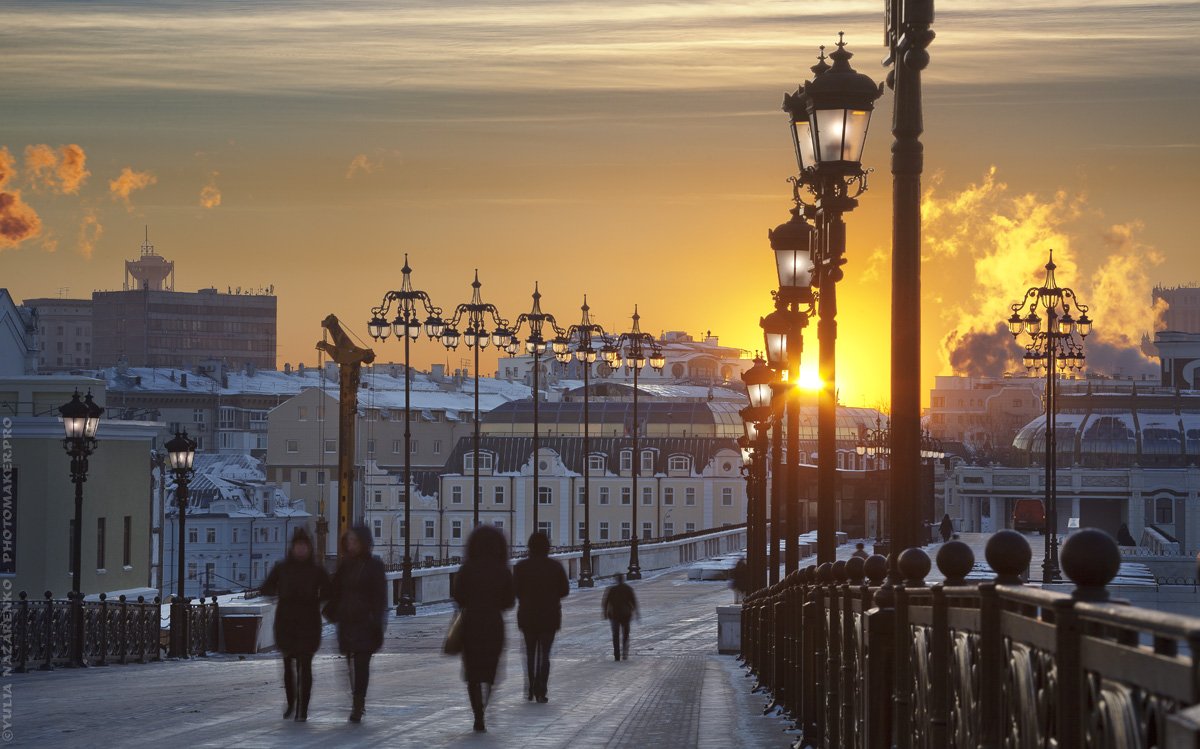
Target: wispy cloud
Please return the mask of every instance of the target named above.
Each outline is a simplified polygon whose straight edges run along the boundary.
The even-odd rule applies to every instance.
[[[133,205],[130,197],[133,192],[144,189],[157,182],[157,177],[150,172],[135,171],[129,167],[124,167],[118,177],[109,181],[109,189],[111,197],[115,200],[122,200],[128,212],[133,210]]]
[[[359,173],[370,174],[383,166],[382,160],[372,161],[365,153],[359,153],[353,157],[348,166],[345,175],[345,179],[350,179]]]
[[[199,198],[201,206],[205,208],[215,208],[221,205],[222,199],[222,194],[216,183],[216,179],[220,172],[213,171],[210,176],[209,181],[201,190]]]
[[[92,173],[86,169],[86,154],[81,146],[75,144],[61,145],[57,150],[45,143],[25,146],[25,173],[30,185],[36,190],[46,190],[60,194],[77,194],[85,181]]]
[[[83,214],[78,231],[78,249],[85,258],[90,259],[93,255],[96,246],[103,234],[104,229],[95,210],[89,209]]]

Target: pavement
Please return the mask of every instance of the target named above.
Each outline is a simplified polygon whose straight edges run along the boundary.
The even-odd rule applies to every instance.
[[[0,682],[6,727],[5,744],[70,749],[76,747],[356,747],[608,747],[733,749],[739,747],[786,747],[790,744],[782,719],[763,716],[765,698],[750,693],[750,682],[731,656],[716,654],[716,606],[733,602],[726,582],[689,581],[683,567],[633,582],[643,612],[633,625],[630,660],[613,662],[608,624],[600,618],[600,603],[606,580],[593,589],[574,590],[564,603],[564,626],[553,646],[548,705],[525,701],[523,654],[511,612],[507,618],[508,646],[502,668],[505,672],[488,708],[488,734],[475,734],[459,660],[440,654],[441,641],[449,619],[449,606],[428,607],[415,617],[392,618],[383,650],[373,658],[366,716],[360,725],[347,723],[350,704],[345,666],[330,632],[314,661],[314,688],[308,723],[284,722],[281,662],[272,653],[244,657],[221,655],[184,661],[7,675]]]

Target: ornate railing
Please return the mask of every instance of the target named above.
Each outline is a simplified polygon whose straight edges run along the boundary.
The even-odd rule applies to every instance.
[[[167,641],[161,621],[161,602],[157,597],[148,601],[142,596],[130,601],[123,595],[114,601],[101,594],[98,601],[88,601],[69,596],[66,600],[55,599],[49,590],[39,599],[30,599],[26,592],[20,592],[17,601],[3,603],[5,619],[11,622],[12,644],[10,666],[17,673],[74,665],[78,656],[84,665],[101,666],[112,664],[142,663],[161,660]],[[218,650],[219,611],[215,596],[210,602],[186,600],[187,656],[202,656]],[[82,647],[76,647],[76,639],[82,636]]]
[[[802,736],[798,746],[873,748],[1014,747],[1196,747],[1200,739],[1200,619],[1133,607],[1109,597],[1107,586],[1117,573],[1121,557],[1113,539],[1099,530],[1087,529],[1072,534],[1061,549],[1062,568],[1075,587],[1069,595],[1023,586],[1020,577],[1028,568],[1032,553],[1024,536],[1008,530],[995,534],[986,547],[987,562],[996,573],[993,581],[967,584],[965,577],[975,563],[971,548],[960,542],[945,543],[938,551],[937,564],[946,581],[927,587],[930,559],[921,549],[903,551],[889,581],[887,559],[876,556],[797,570],[775,585],[747,596],[743,604],[743,660],[774,708],[793,719]]]

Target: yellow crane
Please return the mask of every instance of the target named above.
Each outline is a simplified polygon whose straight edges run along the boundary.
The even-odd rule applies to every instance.
[[[357,411],[357,396],[360,384],[362,364],[371,364],[376,358],[373,350],[355,345],[342,327],[337,317],[331,313],[321,322],[332,342],[324,340],[317,343],[317,349],[324,352],[339,366],[338,473],[338,521],[337,530],[339,534],[350,527],[353,497],[355,442],[355,430]],[[325,518],[325,499],[321,497],[317,525],[317,547],[323,552],[327,547],[328,524]]]

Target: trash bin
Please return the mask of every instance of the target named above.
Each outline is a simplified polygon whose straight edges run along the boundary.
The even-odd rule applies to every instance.
[[[229,653],[257,653],[258,634],[262,623],[262,616],[251,614],[230,614],[222,617],[224,652]]]

